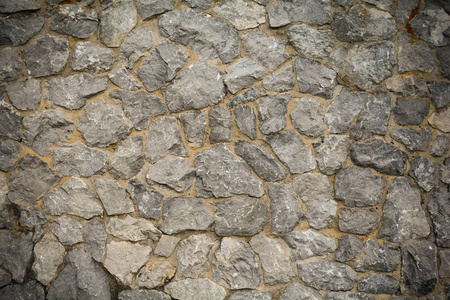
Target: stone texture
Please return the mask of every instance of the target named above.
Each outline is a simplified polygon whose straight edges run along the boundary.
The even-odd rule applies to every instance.
[[[296,51],[308,57],[319,58],[324,58],[328,57],[333,48],[335,44],[332,38],[332,31],[328,29],[317,29],[313,27],[303,24],[290,26],[286,32],[290,43],[292,44]]]
[[[265,134],[269,134],[277,132],[283,129],[286,125],[286,121],[287,105],[292,96],[289,94],[279,94],[281,95],[269,96],[265,97],[258,100],[258,118],[260,122],[259,128],[261,132]]]
[[[52,231],[57,237],[60,242],[64,245],[70,246],[78,243],[82,242],[82,226],[80,222],[72,218],[68,217],[64,215],[55,220],[51,225]]]
[[[131,201],[127,196],[125,190],[120,187],[117,182],[112,179],[104,177],[95,177],[92,181],[94,187],[108,215],[115,215],[133,212],[134,210],[133,205]]]
[[[102,262],[105,252],[107,237],[105,230],[102,223],[99,221],[94,219],[87,222],[83,225],[82,233],[83,241],[85,245],[86,250],[91,254],[92,258],[98,262]]]
[[[18,57],[17,49],[13,48],[2,48],[0,51],[0,81],[6,81],[6,82],[15,80],[19,77],[23,64],[21,60]]]
[[[134,242],[146,240],[150,239],[153,241],[157,241],[161,235],[161,232],[155,227],[151,221],[144,219],[138,218],[134,218],[128,215],[124,218],[114,217],[109,219],[108,223],[106,226],[106,232],[122,240],[126,240]]]
[[[211,0],[186,0],[186,1],[190,6],[191,7],[196,7],[200,9],[205,10],[209,9],[211,6]]]
[[[29,227],[33,227],[38,225],[42,225],[46,223],[47,223],[47,219],[40,209],[34,206],[28,206],[26,207],[21,207],[20,210],[20,217],[19,222],[21,226]]]
[[[12,279],[10,274],[6,271],[2,269],[0,271],[0,287],[2,287],[9,284],[10,283]],[[1,291],[4,292],[4,290]]]
[[[157,287],[163,285],[167,281],[168,281],[174,276],[177,269],[168,262],[164,261],[159,263],[147,263],[147,265],[140,270],[136,277],[136,283],[139,287],[148,288],[152,288]]]
[[[293,249],[290,255],[291,261],[304,260],[310,257],[317,256],[321,256],[335,251],[337,246],[334,238],[325,235],[313,229],[309,229],[303,232],[297,231],[293,231],[288,233],[283,236],[284,241],[288,244],[289,247]]]
[[[442,134],[437,136],[436,136],[430,148],[429,153],[432,156],[437,157],[444,156],[448,151],[450,147],[450,140],[446,135]]]
[[[358,291],[363,292],[374,294],[394,294],[398,291],[399,287],[399,283],[397,279],[391,275],[383,274],[375,274],[371,273],[362,277],[358,282],[357,287]]]
[[[383,245],[377,241],[370,239],[365,243],[361,258],[356,268],[356,270],[360,272],[370,270],[375,271],[388,272],[393,272],[400,263],[400,253],[397,245],[388,242],[384,242]]]
[[[394,120],[397,124],[402,125],[420,125],[428,114],[430,106],[428,101],[423,99],[413,99],[397,98],[394,108],[393,107]]]
[[[439,49],[436,51],[436,55],[438,59],[441,64],[441,75],[446,78],[449,79],[450,79],[450,57],[449,59],[450,52],[450,48],[442,48],[444,49]]]
[[[323,120],[324,116],[324,108],[318,101],[313,98],[309,97],[304,97],[294,99],[296,107],[294,111],[290,113],[291,120],[293,125],[301,134],[309,136],[314,138],[323,134],[324,128]]]
[[[133,77],[131,76],[125,66],[123,66],[116,69],[111,70],[108,74],[108,78],[111,79],[109,80],[119,87],[125,90],[134,91],[139,89],[142,87],[140,83]]]
[[[90,8],[84,8],[79,6],[75,4],[69,4],[67,5],[62,5],[55,9],[50,11],[51,15],[51,19],[49,29],[57,32],[63,34],[70,35],[77,38],[87,38],[91,36],[97,29],[98,25],[98,16],[94,9]]]
[[[193,112],[188,112],[181,114],[179,118],[181,122],[183,129],[184,136],[186,140],[195,146],[201,146],[204,144],[206,132],[206,111],[195,111]]]
[[[234,118],[236,125],[240,131],[252,139],[256,139],[256,116],[252,107],[247,105],[239,105],[234,111]]]
[[[223,107],[219,106],[215,106],[210,109],[208,113],[209,125],[210,129],[209,139],[211,144],[216,143],[227,142],[231,142],[231,136],[233,123],[232,118],[231,112]]]
[[[155,290],[141,289],[139,289],[135,290],[124,290],[118,293],[118,300],[145,300],[149,299],[158,300],[171,300],[170,296],[162,292]]]
[[[256,290],[238,290],[240,291],[233,292],[229,298],[227,299],[232,300],[270,300],[272,296],[272,292],[268,291],[269,292],[263,292]]]
[[[136,135],[125,140],[117,147],[113,156],[109,160],[109,172],[114,175],[115,179],[128,179],[136,175],[140,171],[144,164],[144,158],[142,154],[143,148],[143,140],[142,136]]]
[[[437,246],[442,247],[450,248],[450,209],[448,205],[448,201],[450,193],[447,189],[443,188],[436,188],[433,192],[431,199],[427,207],[430,214],[436,240]]]
[[[227,108],[232,108],[238,106],[238,105],[247,103],[255,100],[261,97],[263,97],[267,95],[266,91],[255,87],[251,87],[251,88],[233,97],[227,104]]]
[[[407,22],[411,13],[418,5],[420,1],[421,0],[399,0],[397,4],[397,9],[396,7],[395,15],[397,22],[403,25]]]
[[[0,136],[3,136],[11,138],[15,140],[21,140],[21,132],[23,119],[19,113],[10,105],[3,101],[0,101]]]
[[[391,91],[407,97],[428,97],[428,90],[426,82],[424,78],[421,74],[416,75],[393,76],[385,81],[387,89]]]
[[[440,250],[442,251],[439,251],[440,264],[439,271],[439,276],[442,278],[446,278],[450,277],[450,251]]]
[[[151,19],[153,16],[164,13],[164,12],[173,10],[173,9],[175,5],[174,1],[170,0],[139,0],[137,3],[137,11],[139,15],[143,21]]]
[[[64,260],[65,250],[64,246],[60,244],[53,234],[47,232],[43,237],[34,247],[34,251],[35,260],[32,267],[33,271],[36,275],[36,279],[41,282],[44,286],[48,285],[54,278],[56,276],[58,267],[62,264]]]
[[[9,285],[5,287],[0,290],[1,299],[28,299],[45,300],[45,293],[44,289],[40,284],[33,280],[23,284],[19,284]]]
[[[291,186],[287,184],[283,185],[275,183],[268,185],[267,192],[270,200],[271,222],[271,232],[280,235],[289,233],[296,227],[300,220],[304,215],[300,204]]]
[[[166,285],[164,291],[169,294],[175,299],[196,300],[223,300],[226,296],[226,292],[224,288],[214,283],[208,279],[186,279],[179,281],[170,283]]]
[[[6,172],[13,168],[17,161],[18,161],[21,150],[21,148],[20,143],[11,139],[4,137],[0,137],[0,170]]]
[[[37,34],[42,28],[44,24],[44,19],[42,16],[35,14],[20,16],[4,17],[0,17],[0,46],[19,46],[24,44]]]
[[[366,235],[374,231],[378,226],[380,221],[380,217],[376,209],[372,208],[367,209],[359,208],[341,208],[339,214],[339,220],[338,227],[340,231],[350,233],[358,234],[362,235]]]
[[[260,78],[267,73],[266,72],[265,69],[256,63],[251,60],[247,58],[242,58],[234,64],[227,68],[226,72],[226,76],[224,77],[224,81],[229,91],[234,94],[242,89],[250,86]],[[232,1],[244,1],[242,0],[229,0]]]
[[[419,151],[427,151],[431,138],[432,132],[429,128],[425,127],[420,130],[420,131],[409,128],[398,128],[393,130],[390,135],[393,139],[405,145],[405,146],[410,152]]]
[[[126,66],[128,69],[132,69],[134,64],[146,51],[150,49],[153,44],[153,36],[151,32],[142,27],[135,30],[128,34],[121,46],[120,50],[119,57],[126,61]]]
[[[71,66],[73,70],[78,71],[86,71],[92,73],[102,73],[111,70],[114,62],[114,56],[112,52],[109,48],[98,46],[90,42],[78,42],[73,48],[72,55]]]
[[[185,193],[192,185],[195,174],[195,170],[189,163],[187,159],[171,156],[169,156],[151,165],[147,173],[146,178],[148,184],[156,183],[164,186],[176,191],[180,193]]]
[[[156,255],[168,258],[173,252],[178,243],[181,239],[179,237],[162,235],[159,240],[157,245],[153,253]]]
[[[373,296],[361,293],[357,293],[349,292],[348,293],[342,292],[332,292],[327,294],[326,293],[325,300],[372,300],[376,299]],[[408,299],[406,300],[410,300],[412,299]]]
[[[18,283],[22,283],[24,280],[26,274],[26,270],[32,254],[33,248],[32,237],[32,233],[23,233],[17,232],[17,233],[6,231],[0,231],[0,263],[4,269],[8,270],[11,274],[13,280]]]
[[[294,83],[292,73],[292,66],[288,66],[279,71],[271,74],[267,76],[263,79],[262,86],[266,89],[271,91],[280,92],[284,92],[294,89]]]
[[[335,87],[337,86],[336,75],[337,75],[335,71],[326,67],[319,62],[311,59],[305,58],[299,56],[294,59],[294,65],[300,92],[307,93],[327,99],[331,99],[333,96]]]
[[[131,179],[128,183],[126,190],[130,195],[135,205],[136,205],[139,216],[149,219],[159,219],[161,212],[161,202],[163,195],[157,191],[146,187],[144,184],[137,179]]]
[[[304,286],[300,285],[296,283],[291,283],[291,284],[287,286],[282,295],[277,299],[282,300],[288,300],[292,299],[305,300],[309,299],[312,300],[321,300],[322,298],[320,294],[314,289]]]
[[[103,43],[109,47],[119,47],[121,41],[127,34],[130,31],[135,27],[137,20],[137,13],[132,1],[126,0],[128,1],[119,1],[114,3],[110,6],[103,10],[100,14],[100,38]]]
[[[424,42],[420,41],[414,42],[413,38],[407,33],[405,28],[399,35],[398,40],[399,49],[397,56],[398,69],[399,73],[402,73],[410,71],[414,71],[433,72],[436,70],[436,66],[433,55],[429,47]]]
[[[342,262],[346,262],[354,259],[361,251],[363,247],[363,239],[349,234],[346,234],[338,240],[338,246],[336,251],[335,256],[336,261]]]
[[[20,0],[12,2],[11,2],[7,0],[3,0],[1,1],[0,2],[0,13],[12,13],[16,12],[34,10],[39,10],[40,8],[40,4],[33,0]]]
[[[450,107],[446,107],[439,111],[435,111],[428,119],[429,124],[435,128],[436,128],[443,132],[449,133],[450,131],[450,126],[448,120],[450,117]]]
[[[410,163],[410,170],[408,174],[415,180],[418,185],[426,191],[429,191],[433,189],[435,185],[434,186],[435,177],[437,169],[437,165],[435,163],[431,162],[422,156],[416,156]]]
[[[37,110],[39,104],[41,100],[41,86],[40,81],[32,79],[20,82],[13,82],[9,84],[6,88],[7,93],[10,100],[12,104],[16,109],[21,110]]]
[[[433,47],[442,46],[448,45],[450,41],[448,37],[448,29],[450,26],[450,17],[443,8],[430,2],[429,4],[428,2],[426,8],[421,11],[410,20],[409,24],[412,29],[419,39],[426,41],[429,45]]]
[[[205,276],[205,272],[209,270],[211,264],[210,259],[210,253],[215,243],[215,242],[208,234],[199,234],[197,235],[193,235],[179,243],[176,253],[177,263],[177,276],[181,277],[197,278]]]
[[[85,146],[82,142],[77,142],[73,144],[62,144],[55,148],[53,152],[52,163],[55,170],[67,176],[79,174],[84,177],[88,177],[95,175],[103,174],[106,167],[106,153],[102,151]]]
[[[431,96],[431,101],[433,105],[437,108],[440,108],[446,106],[450,101],[448,98],[448,94],[450,91],[450,84],[444,81],[439,82],[433,81],[427,83]]]
[[[349,144],[349,137],[344,135],[328,135],[323,137],[322,137],[321,141],[313,143],[314,154],[318,164],[319,169],[323,174],[331,175],[335,173],[345,166],[347,160]]]
[[[279,27],[294,22],[300,22],[318,25],[323,25],[331,22],[331,0],[320,1],[316,0],[299,1],[299,0],[290,1],[284,0],[279,0],[277,5],[272,5],[268,11],[269,21],[271,27]]]
[[[213,10],[219,15],[230,21],[237,30],[243,30],[257,27],[258,25],[266,22],[265,13],[264,7],[253,2],[241,0],[229,0],[215,6]]]

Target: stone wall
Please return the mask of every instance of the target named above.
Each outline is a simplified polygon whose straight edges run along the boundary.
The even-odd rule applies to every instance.
[[[0,299],[177,299],[196,300],[393,299],[450,299],[450,80],[450,6],[447,0],[229,0],[220,1],[202,0],[0,0]]]

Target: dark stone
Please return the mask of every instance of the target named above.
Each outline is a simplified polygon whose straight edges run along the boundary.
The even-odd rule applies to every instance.
[[[141,289],[137,289],[139,290],[124,290],[118,293],[118,300],[146,300],[150,299],[155,300],[170,300],[172,299],[169,295],[159,291],[155,290]]]
[[[437,246],[442,247],[450,248],[450,191],[446,188],[441,187],[435,189],[432,196],[430,201],[427,207],[430,214],[436,240]]]
[[[14,13],[14,12],[39,10],[40,8],[40,4],[34,0],[19,0],[13,1],[5,0],[1,0],[0,3],[0,13]]]
[[[421,151],[427,151],[432,135],[432,131],[427,127],[420,129],[421,131],[410,128],[397,128],[392,131],[390,135],[393,139],[405,145],[405,146],[410,152]]]
[[[215,106],[210,109],[208,113],[209,124],[210,130],[209,139],[211,144],[218,143],[227,142],[231,142],[231,135],[233,123],[231,112],[225,108],[220,106]]]
[[[20,219],[19,221],[21,226],[29,227],[33,227],[38,225],[42,225],[46,223],[47,223],[47,219],[40,209],[34,206],[29,206],[27,207],[21,207],[20,210]]]
[[[450,92],[450,83],[443,81],[439,82],[433,81],[427,83],[431,96],[431,101],[433,105],[437,108],[440,108],[446,106],[450,101],[450,97],[448,97],[448,96]]]
[[[339,230],[344,232],[358,234],[362,235],[366,235],[374,231],[378,226],[380,221],[380,217],[376,209],[372,208],[367,209],[359,208],[341,208],[339,214],[339,221],[338,226]]]
[[[173,9],[175,5],[174,1],[170,0],[139,0],[137,3],[137,11],[139,15],[143,21],[151,19],[153,16],[164,13],[164,12],[173,10]]]
[[[390,275],[380,273],[376,274],[371,273],[362,277],[358,282],[357,287],[358,291],[373,294],[395,294],[399,289],[399,284],[398,280],[394,277]]]
[[[439,49],[436,51],[436,55],[441,65],[441,75],[446,78],[449,79],[450,79],[450,48],[446,47],[448,48]]]
[[[49,29],[62,34],[70,35],[77,38],[88,38],[97,30],[98,24],[98,16],[94,9],[90,8],[83,8],[76,4],[60,5],[55,9],[47,11],[51,14],[51,19]]]
[[[71,64],[72,70],[79,71],[86,71],[92,73],[102,73],[111,70],[112,66],[113,66],[115,57],[111,50],[109,48],[98,46],[91,42],[79,42],[72,48],[72,57]]]
[[[258,100],[258,118],[260,122],[259,129],[264,134],[269,134],[277,132],[283,129],[286,125],[286,121],[287,105],[292,96],[289,94],[278,94],[280,95],[269,96],[262,98]]]
[[[290,26],[286,32],[290,43],[292,44],[296,51],[308,57],[319,58],[327,58],[332,50],[335,44],[332,38],[332,31],[329,29],[317,29],[311,26],[302,24],[300,25],[294,25]]]
[[[44,19],[41,15],[33,14],[31,15],[2,17],[0,17],[0,46],[19,46],[24,44],[38,33],[42,28],[44,24]]]
[[[23,110],[37,110],[40,102],[42,93],[41,88],[41,81],[30,79],[22,82],[13,82],[8,85],[6,89],[10,100],[12,104],[16,109]]]
[[[433,72],[436,70],[436,65],[433,54],[427,44],[422,41],[414,42],[413,38],[407,33],[406,28],[399,34],[398,41],[399,48],[397,56],[398,69],[399,73],[402,73],[410,71],[414,71]]]
[[[157,191],[152,189],[148,188],[137,179],[133,179],[129,181],[126,189],[134,203],[137,207],[138,212],[141,217],[151,219],[159,219],[161,211],[161,202],[163,195]]]
[[[206,123],[206,111],[194,111],[192,112],[188,112],[181,114],[179,118],[182,124],[184,136],[186,140],[196,146],[201,146],[204,144],[207,124]]]
[[[363,247],[363,238],[361,238],[348,234],[346,234],[338,240],[338,246],[336,251],[335,256],[336,261],[342,262],[346,262],[351,260],[355,258],[361,251]]]
[[[236,125],[242,133],[243,133],[253,140],[256,139],[256,116],[252,107],[247,105],[239,105],[234,111],[234,118]]]
[[[450,17],[441,6],[437,5],[432,2],[427,2],[425,9],[421,10],[418,14],[413,17],[409,23],[412,29],[419,39],[426,41],[430,46],[434,47],[438,47],[447,45],[450,43],[449,34],[448,30],[450,26]]]
[[[408,174],[415,180],[418,185],[426,191],[429,191],[433,189],[435,185],[434,184],[437,168],[437,163],[431,162],[422,156],[416,156],[410,163],[410,170]]]
[[[126,61],[126,68],[131,69],[133,68],[133,64],[148,50],[150,49],[153,44],[153,36],[151,32],[142,27],[135,30],[128,34],[121,46],[120,50],[119,57]]]
[[[22,69],[23,63],[19,58],[18,53],[16,48],[4,48],[0,50],[0,81],[5,82],[16,80],[20,75]],[[0,99],[4,98],[1,95]]]
[[[259,89],[255,87],[253,87],[235,96],[227,103],[227,107],[230,108],[236,107],[236,106],[250,102],[262,97],[266,96],[267,94],[264,89]]]
[[[21,136],[22,123],[23,119],[17,111],[10,105],[3,101],[0,101],[0,136],[3,136],[11,138],[20,142]]]
[[[393,109],[394,116],[394,120],[397,124],[402,125],[420,125],[428,114],[430,106],[428,101],[423,99],[411,99],[397,98],[396,103]]]
[[[116,149],[113,156],[109,160],[109,172],[117,179],[125,180],[135,176],[139,173],[142,168],[144,164],[143,149],[143,139],[141,135],[137,135],[126,139],[120,143],[120,144]]]
[[[0,265],[11,273],[13,280],[19,283],[23,283],[26,273],[26,271],[32,255],[33,246],[31,233],[17,233],[5,231],[0,231]]]
[[[27,299],[34,300],[42,300],[46,299],[45,296],[45,292],[43,286],[37,282],[33,280],[23,284],[19,284],[9,285],[5,287],[0,290],[0,300],[20,299],[29,300]]]
[[[21,148],[20,143],[11,139],[4,137],[0,137],[0,170],[6,172],[10,170],[15,164],[18,161],[21,150]]]
[[[271,27],[279,27],[294,22],[300,22],[318,25],[323,25],[331,22],[332,19],[331,14],[331,0],[322,1],[318,0],[309,0],[305,1],[301,0],[295,0],[291,1],[287,0],[280,0],[277,5],[272,5],[268,11],[269,22]]]
[[[102,223],[96,219],[92,219],[83,225],[82,235],[86,250],[91,254],[92,258],[98,262],[103,262],[103,257],[104,257],[107,238],[107,234]]]
[[[363,272],[368,270],[384,272],[391,272],[395,270],[400,263],[401,256],[397,245],[392,243],[384,242],[382,246],[377,240],[370,239],[366,241],[359,263],[355,269],[359,272]]]
[[[315,95],[327,99],[331,99],[333,96],[336,85],[337,85],[336,76],[337,75],[335,71],[331,69],[326,67],[319,62],[311,59],[305,58],[299,56],[294,59],[294,64],[295,70],[297,77],[300,92]]]

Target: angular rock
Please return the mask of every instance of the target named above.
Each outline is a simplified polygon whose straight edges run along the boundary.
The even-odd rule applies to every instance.
[[[42,225],[46,223],[47,223],[47,219],[40,209],[34,206],[28,206],[26,207],[21,207],[20,210],[20,217],[19,221],[21,226],[29,227],[33,227],[38,225]]]
[[[106,153],[102,151],[85,146],[82,142],[77,142],[73,144],[63,144],[53,150],[52,163],[55,170],[66,176],[74,175],[78,174],[84,177],[88,177],[95,175],[103,174],[106,167]]]
[[[409,17],[411,13],[418,5],[420,1],[421,0],[399,0],[397,4],[397,9],[396,7],[395,15],[396,19],[399,24],[404,25],[409,19]]]
[[[342,262],[346,262],[351,260],[355,258],[361,251],[363,247],[363,238],[361,238],[348,234],[347,234],[338,240],[338,246],[336,251],[335,256],[336,261]]]
[[[135,30],[128,34],[121,46],[120,51],[119,58],[126,60],[126,66],[128,69],[132,69],[134,64],[146,51],[150,49],[153,44],[153,36],[151,32],[142,27]]]
[[[410,20],[409,24],[412,29],[419,39],[426,41],[430,46],[435,47],[448,45],[450,42],[448,35],[448,30],[450,26],[450,17],[443,8],[430,2],[429,4],[428,2],[426,8],[421,11]]]
[[[271,6],[268,11],[269,22],[271,27],[279,27],[294,22],[300,22],[318,25],[323,25],[331,22],[331,1],[327,0],[323,1],[313,0],[302,1],[298,0],[291,1],[285,0],[279,0],[277,5]]]
[[[299,56],[294,59],[294,64],[295,70],[297,77],[300,92],[306,93],[325,98],[326,99],[331,99],[333,96],[336,85],[337,85],[336,76],[337,75],[335,71],[326,67],[319,62],[311,59],[305,58]]]
[[[358,234],[362,235],[366,235],[374,231],[378,226],[380,221],[380,217],[376,209],[372,208],[367,209],[359,208],[341,208],[339,214],[339,220],[338,227],[340,231],[350,233]]]
[[[376,300],[373,296],[361,293],[357,293],[349,292],[348,293],[342,292],[334,292],[326,294],[325,299],[326,300]],[[390,299],[392,300],[392,298],[388,298]],[[406,299],[409,300],[411,299]]]
[[[41,100],[41,83],[37,80],[31,79],[26,81],[20,82],[13,82],[8,85],[6,89],[10,100],[12,104],[16,109],[21,110],[37,110],[39,104]]]
[[[40,4],[33,0],[18,0],[13,2],[6,0],[1,0],[0,3],[0,13],[12,13],[16,12],[34,10],[39,10],[40,8]]]
[[[328,29],[317,29],[307,25],[303,24],[293,25],[288,28],[286,32],[290,43],[291,43],[297,52],[308,57],[319,58],[324,58],[328,57],[333,48],[335,44],[332,38],[332,31]]]
[[[303,97],[301,98],[297,98],[293,101],[295,101],[296,107],[294,111],[290,113],[291,120],[293,125],[301,134],[309,136],[314,138],[323,134],[324,128],[323,120],[324,116],[324,109],[322,105],[315,99],[311,97]]]
[[[410,163],[410,170],[408,174],[415,180],[418,185],[426,191],[429,191],[433,189],[435,185],[434,186],[435,177],[437,169],[437,165],[433,162],[431,162],[422,156],[416,156]]]
[[[90,8],[83,8],[78,5],[74,4],[70,4],[66,5],[61,5],[56,9],[49,11],[51,14],[51,19],[49,29],[64,34],[70,35],[77,38],[87,38],[91,36],[97,29],[98,25],[98,16],[94,9]]]
[[[232,25],[223,20],[200,11],[192,9],[185,9],[183,10],[168,12],[159,18],[159,24],[161,35],[168,38],[173,41],[183,44],[205,59],[214,59],[219,57],[222,63],[228,63],[239,54],[239,43],[237,37],[237,32]]]
[[[335,251],[337,246],[334,238],[326,236],[318,231],[311,229],[303,232],[295,231],[290,232],[283,236],[284,241],[288,244],[289,247],[293,249],[290,256],[291,261],[304,260],[310,257],[317,256],[321,256]]]
[[[394,120],[397,124],[402,125],[420,125],[428,114],[430,106],[428,101],[423,99],[413,99],[397,98],[394,108],[393,107]]]
[[[392,131],[390,135],[393,139],[405,145],[405,146],[410,152],[421,151],[426,151],[431,140],[432,132],[428,127],[424,127],[420,131],[409,128],[397,128]]]
[[[378,273],[379,274],[372,274],[374,273],[363,276],[358,282],[357,287],[358,291],[363,292],[374,294],[394,294],[398,291],[399,287],[399,283],[397,279],[390,275]]]
[[[209,139],[211,144],[216,143],[227,142],[231,142],[231,135],[233,123],[232,119],[231,112],[223,107],[219,106],[215,106],[210,109],[208,113],[209,125],[211,130],[210,131]]]
[[[429,124],[443,132],[449,133],[450,131],[450,126],[448,121],[450,117],[450,107],[446,107],[439,111],[435,111],[428,119]]]
[[[83,241],[82,234],[82,226],[80,222],[74,219],[68,217],[64,215],[58,218],[55,222],[51,224],[52,231],[57,237],[60,242],[64,245],[70,246],[78,243]]]
[[[224,288],[214,283],[208,279],[186,279],[179,281],[170,283],[165,286],[164,291],[169,294],[174,298],[178,299],[193,300],[223,300],[226,296],[226,292]]]
[[[127,34],[130,31],[135,27],[137,20],[137,14],[136,10],[132,1],[126,0],[128,1],[122,1],[116,2],[112,5],[103,10],[100,14],[100,39],[106,46],[111,47],[119,47],[121,41]]]
[[[191,111],[193,112],[188,112],[181,114],[179,118],[182,124],[184,136],[188,142],[196,146],[203,146],[205,140],[206,130],[206,111]]]
[[[3,208],[7,200],[8,188],[7,181],[7,173],[1,172],[0,173],[0,208]]]
[[[393,272],[400,263],[400,253],[398,249],[398,246],[392,243],[386,242],[382,245],[377,241],[369,239],[365,244],[364,247],[360,262],[356,268],[357,272],[363,272],[368,270],[386,272]]]
[[[191,7],[196,7],[200,9],[205,10],[209,9],[211,6],[211,0],[186,0],[186,1],[190,6]]]
[[[446,278],[450,277],[450,251],[445,251],[441,250],[439,253],[440,260],[439,275],[442,278]]]
[[[174,190],[180,193],[185,193],[192,185],[195,174],[195,169],[189,164],[188,160],[180,157],[169,156],[151,165],[147,173],[146,178],[148,184],[152,184],[157,183]]]
[[[437,246],[442,247],[450,248],[450,208],[448,204],[448,200],[450,197],[450,193],[447,189],[443,188],[436,188],[433,192],[431,199],[427,207],[430,214],[436,240]]]
[[[389,175],[403,175],[405,171],[405,165],[408,155],[395,146],[388,143],[384,143],[381,139],[373,138],[365,142],[353,142],[350,146],[350,157],[353,163],[359,166],[372,168],[381,173]]]
[[[136,175],[141,169],[144,164],[144,159],[142,154],[143,148],[143,141],[142,136],[133,136],[123,141],[116,149],[114,155],[110,158],[109,163],[109,171],[113,174],[116,179],[128,179]]]
[[[94,219],[85,223],[83,227],[82,235],[86,250],[91,254],[92,258],[98,262],[102,262],[104,257],[107,237],[103,224],[99,221]]]
[[[94,187],[108,215],[115,215],[129,213],[134,211],[133,205],[131,201],[127,196],[125,190],[120,187],[115,180],[109,178],[103,177],[95,177],[92,181]]]
[[[262,231],[269,220],[269,211],[267,206],[260,200],[256,198],[244,197],[238,197],[210,203],[217,208],[215,219],[215,231],[218,236],[252,236]]]
[[[7,172],[12,168],[13,168],[17,161],[18,161],[21,150],[21,148],[20,143],[11,139],[4,137],[0,137],[0,170],[6,172]]]
[[[227,68],[226,73],[228,74],[224,77],[224,81],[229,91],[234,94],[242,89],[250,86],[260,78],[267,73],[266,72],[265,69],[256,63],[251,60],[247,58],[242,58],[234,64]],[[242,0],[229,0],[232,1],[244,1]]]
[[[413,37],[412,39],[407,32],[405,28],[400,34],[398,39],[399,51],[398,49],[397,60],[399,74],[400,73],[411,71],[434,72],[436,70],[436,66],[433,55],[430,48],[422,41],[414,42]]]
[[[278,72],[274,73],[273,73],[267,76],[263,79],[262,86],[266,89],[271,91],[280,92],[285,92],[293,89],[294,87],[294,83],[292,73],[292,66],[288,66]]]
[[[197,235],[193,235],[179,243],[176,253],[177,263],[177,276],[183,277],[196,278],[203,277],[206,271],[208,271],[211,265],[210,260],[210,252],[215,243],[215,242],[208,234],[199,234]]]
[[[280,94],[278,95],[265,97],[258,100],[258,118],[260,122],[259,128],[263,134],[267,134],[274,133],[279,131],[286,127],[286,121],[287,105],[292,96],[289,94]]]
[[[263,292],[256,290],[238,290],[240,291],[233,292],[229,298],[227,299],[232,300],[268,300],[272,299],[272,292],[268,291],[269,292]]]
[[[328,177],[325,175],[314,173],[307,173],[295,178],[293,182],[293,186],[294,190],[300,198],[306,207],[305,215],[311,227],[315,229],[322,229],[328,227],[333,221],[337,211],[337,204],[334,198],[333,187],[330,185]]]
[[[116,85],[122,89],[132,91],[138,90],[138,89],[142,88],[141,84],[133,77],[131,76],[125,66],[123,66],[116,69],[112,69],[108,74],[108,79]]]
[[[440,108],[446,106],[450,101],[448,95],[450,92],[450,84],[444,81],[439,82],[433,81],[427,83],[431,96],[431,101],[433,105],[437,108]]]
[[[167,234],[174,234],[188,230],[207,231],[214,222],[214,220],[200,199],[192,198],[176,197],[178,198],[172,198],[164,199],[162,209],[162,218],[163,224],[161,227],[162,231]]]
[[[389,12],[391,9],[393,5],[393,0],[363,0],[364,2],[372,4],[378,8]]]
[[[238,106],[238,105],[247,103],[255,100],[259,98],[267,95],[267,94],[264,89],[259,89],[255,87],[251,87],[251,88],[233,97],[227,104],[227,108],[232,108]]]
[[[137,11],[139,15],[143,21],[151,19],[153,16],[164,13],[164,12],[173,10],[173,9],[175,5],[174,1],[170,0],[139,0],[137,3]]]
[[[252,107],[247,105],[242,105],[237,107],[234,111],[234,116],[235,122],[240,131],[252,139],[256,139],[256,116],[254,112]]]
[[[134,203],[137,207],[138,212],[141,217],[149,219],[159,219],[161,212],[161,202],[163,195],[155,190],[148,188],[137,179],[131,179],[128,183],[126,190],[130,195]]]
[[[21,233],[17,233],[6,231],[0,231],[0,262],[1,266],[10,272],[13,280],[19,283],[22,283],[25,277],[28,264],[31,258],[32,252],[33,251],[32,234]]]
[[[161,232],[154,226],[152,222],[144,219],[138,218],[134,218],[128,215],[124,219],[120,219],[119,217],[110,218],[106,227],[106,232],[122,240],[127,240],[135,242],[150,239],[154,241],[157,241],[161,235]]]
[[[429,151],[430,156],[439,157],[445,155],[448,151],[450,147],[450,140],[446,135],[442,134],[437,136],[436,137],[433,142]]]
[[[316,158],[318,165],[320,171],[325,174],[330,175],[335,173],[345,166],[347,160],[349,144],[349,137],[345,135],[327,135],[322,138],[321,142],[313,143],[314,154]]]
[[[16,80],[20,75],[22,68],[23,64],[21,60],[19,59],[17,49],[13,48],[4,48],[0,50],[0,81],[5,82]]]
[[[171,300],[170,296],[162,292],[155,290],[141,289],[139,289],[135,290],[124,290],[118,293],[118,300],[144,300],[148,299],[159,300]]]
[[[72,57],[71,64],[72,70],[79,71],[86,71],[92,73],[102,73],[111,70],[114,62],[114,56],[112,52],[109,48],[98,46],[90,42],[78,42],[74,47],[72,53]]]
[[[177,269],[168,262],[164,261],[159,263],[147,263],[147,265],[140,270],[136,277],[136,283],[139,287],[148,288],[152,288],[157,287],[163,285],[167,281],[168,281],[174,276]]]
[[[47,232],[43,237],[34,247],[34,252],[35,260],[32,267],[33,271],[36,275],[36,279],[41,282],[44,286],[48,285],[53,279],[57,273],[58,267],[62,264],[64,260],[65,250],[64,246],[60,244],[53,234]]]
[[[219,3],[215,6],[213,10],[219,15],[230,21],[234,26],[238,30],[243,30],[252,28],[256,28],[260,24],[266,23],[265,13],[265,9],[264,7],[253,2],[241,0],[229,0],[225,2]]]
[[[314,289],[304,286],[300,285],[296,283],[291,283],[284,291],[283,293],[278,300],[288,300],[292,299],[305,300],[309,299],[310,300],[321,300],[322,298],[320,294]]]
[[[68,38],[62,38],[45,35],[34,43],[21,51],[21,56],[24,60],[30,75],[34,77],[42,77],[60,74],[64,69],[68,60],[69,54],[68,50],[69,46]]]
[[[386,85],[387,89],[391,91],[407,97],[428,97],[428,90],[426,82],[424,78],[421,74],[417,75],[394,76],[386,80]]]
[[[441,75],[446,78],[449,79],[450,79],[450,48],[442,48],[444,49],[439,49],[436,51],[436,55],[441,65]]]
[[[45,300],[45,293],[44,288],[40,284],[33,280],[23,284],[19,284],[9,285],[5,287],[0,290],[1,299],[28,299]]]
[[[10,283],[12,279],[10,274],[6,271],[2,269],[0,271],[0,287],[2,287],[9,284]],[[4,290],[0,291],[3,292],[4,292]],[[2,295],[4,295],[3,293]]]
[[[168,258],[173,252],[178,243],[181,239],[179,237],[163,235],[159,240],[157,245],[153,253],[156,255]]]
[[[24,44],[38,33],[42,28],[44,24],[44,17],[36,14],[30,14],[32,15],[16,16],[0,17],[0,46],[19,46]]]

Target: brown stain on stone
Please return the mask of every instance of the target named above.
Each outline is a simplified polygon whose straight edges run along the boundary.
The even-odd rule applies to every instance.
[[[410,14],[408,20],[405,25],[406,30],[407,28],[408,35],[409,33],[412,37],[413,43],[417,42],[418,41],[418,37],[417,36],[412,28],[409,23],[419,12],[420,8],[420,2],[419,2],[416,8],[413,9]]]

